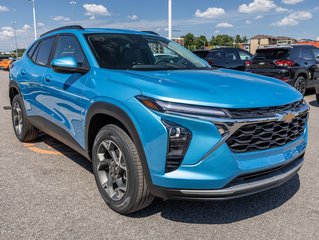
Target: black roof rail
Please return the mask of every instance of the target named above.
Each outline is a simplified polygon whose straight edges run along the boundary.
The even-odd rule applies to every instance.
[[[142,31],[142,32],[154,35],[161,36],[159,34],[153,31]]]
[[[84,30],[84,28],[82,26],[78,25],[68,25],[70,26],[65,26],[51,30],[40,35],[40,37],[42,37],[50,33],[57,31],[71,29],[80,30]]]

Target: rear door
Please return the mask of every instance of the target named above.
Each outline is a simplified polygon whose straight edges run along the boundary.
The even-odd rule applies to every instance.
[[[319,49],[317,48],[313,48],[313,50],[315,57],[316,62],[314,71],[314,75],[313,79],[319,79]]]
[[[225,60],[227,67],[228,68],[236,70],[244,70],[244,66],[240,58],[237,50],[235,49],[229,48],[231,49],[224,49],[225,55]]]
[[[45,74],[44,81],[44,100],[46,104],[43,105],[43,110],[46,118],[72,137],[84,148],[84,128],[83,111],[84,113],[83,104],[83,90],[89,73],[85,74],[75,73],[59,73],[54,71],[50,68],[48,68]],[[79,67],[84,68],[89,68],[89,65],[84,53],[79,42],[75,36],[70,34],[66,34],[58,37],[54,51],[52,54],[52,59],[71,56],[75,58]]]
[[[309,70],[309,79],[311,79],[312,80],[315,73],[316,67],[316,61],[315,54],[316,54],[313,47],[302,47],[301,52],[301,59],[299,60],[301,65],[305,67],[305,68]]]
[[[225,68],[227,67],[225,56],[225,54],[223,50],[221,49],[218,49],[210,51],[206,58],[206,59],[210,65],[214,67]]]

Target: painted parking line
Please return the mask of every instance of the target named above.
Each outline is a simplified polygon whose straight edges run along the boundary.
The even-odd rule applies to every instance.
[[[65,156],[77,155],[77,153],[65,145],[59,142],[57,142],[53,139],[49,139],[39,143],[41,143],[42,144],[36,143],[23,143],[24,147],[33,152],[45,155],[59,155],[57,156],[67,155]]]

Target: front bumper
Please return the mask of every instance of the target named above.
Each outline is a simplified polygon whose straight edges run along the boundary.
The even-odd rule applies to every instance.
[[[304,154],[303,154],[291,160],[290,162],[278,167],[264,171],[238,177],[224,188],[220,189],[197,190],[189,189],[172,189],[158,188],[155,194],[160,197],[164,199],[180,199],[203,200],[223,200],[232,199],[249,195],[264,191],[281,185],[297,174],[303,164],[304,159],[303,158]],[[243,180],[247,178],[248,180]]]

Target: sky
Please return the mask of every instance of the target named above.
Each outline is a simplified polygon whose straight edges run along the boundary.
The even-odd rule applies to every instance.
[[[253,36],[257,34],[283,35],[295,38],[304,38],[317,39],[319,35],[319,0],[173,0],[173,36],[178,37],[189,32],[199,35],[205,35],[209,38],[214,35],[221,34]],[[35,0],[38,35],[56,27],[73,24],[73,6],[75,6],[75,23],[87,27],[123,28],[127,29],[155,31],[167,37],[167,0],[76,0],[76,5],[71,5],[69,0]],[[30,45],[34,39],[32,11],[32,2],[28,0],[0,0],[0,51],[9,51],[15,48],[13,25],[12,20],[16,22],[18,48],[24,48]]]

